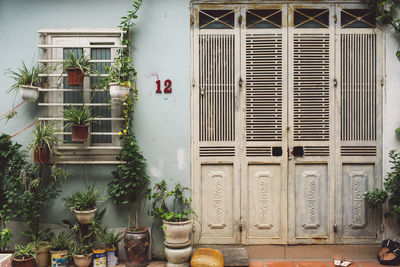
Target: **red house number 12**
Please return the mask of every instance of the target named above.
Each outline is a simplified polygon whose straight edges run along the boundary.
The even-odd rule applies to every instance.
[[[164,85],[165,87],[164,89],[164,93],[172,93],[172,81],[169,79],[168,79],[164,81]],[[161,81],[159,80],[156,81],[157,87],[156,93],[160,93],[160,94],[162,93],[161,86]]]

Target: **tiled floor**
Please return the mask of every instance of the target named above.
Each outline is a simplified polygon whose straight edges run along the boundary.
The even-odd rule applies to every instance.
[[[302,260],[296,261],[272,261],[268,260],[264,261],[259,260],[249,261],[249,267],[334,267],[332,261],[306,261]],[[381,267],[384,265],[380,265],[378,261],[354,261],[354,263],[349,267]]]

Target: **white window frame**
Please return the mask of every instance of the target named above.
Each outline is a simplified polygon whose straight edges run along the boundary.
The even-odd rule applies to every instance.
[[[63,138],[64,135],[70,135],[70,132],[56,132],[60,139],[57,149],[59,156],[53,159],[54,162],[62,164],[117,164],[122,162],[116,160],[116,156],[120,153],[121,147],[118,132],[122,125],[123,119],[120,106],[109,103],[91,103],[91,93],[103,89],[90,89],[90,76],[85,76],[82,89],[65,89],[60,82],[60,76],[64,76],[60,62],[62,62],[64,48],[82,48],[83,54],[90,57],[92,48],[110,48],[111,55],[110,60],[90,60],[94,63],[99,62],[108,62],[112,64],[117,56],[117,50],[123,47],[122,42],[124,32],[117,28],[84,28],[80,29],[62,28],[57,29],[44,29],[39,31],[40,38],[38,58],[38,62],[50,67],[57,67],[52,69],[51,72],[43,75],[48,77],[46,87],[39,89],[42,95],[41,101],[37,104],[44,109],[42,115],[39,120],[47,122],[55,122],[60,129],[63,129],[63,107],[68,106],[70,103],[64,103],[64,92],[73,91],[83,91],[83,103],[89,107],[100,106],[107,106],[111,108],[111,117],[107,118],[96,118],[96,121],[111,121],[111,132],[98,132],[92,133],[90,129],[88,138],[85,143],[64,143]],[[111,135],[111,143],[91,143],[91,135]],[[106,74],[100,74],[100,76],[106,76]]]

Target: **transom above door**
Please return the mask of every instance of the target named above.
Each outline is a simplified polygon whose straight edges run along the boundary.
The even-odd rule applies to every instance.
[[[380,30],[375,27],[375,15],[364,6],[332,4],[265,4],[229,5],[193,4],[192,9],[192,175],[193,203],[201,223],[201,243],[215,244],[232,243],[254,244],[315,243],[371,243],[379,239],[379,219],[366,209],[362,195],[364,191],[380,186],[381,176],[381,126],[382,54],[378,48],[383,40]]]

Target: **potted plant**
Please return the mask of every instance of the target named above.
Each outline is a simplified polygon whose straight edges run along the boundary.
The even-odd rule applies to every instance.
[[[69,248],[71,247],[72,243],[72,238],[71,234],[64,231],[56,235],[51,239],[49,243],[51,256],[51,266],[66,267],[68,266],[68,258]]]
[[[109,231],[105,228],[99,235],[100,239],[105,246],[107,251],[107,267],[115,266],[118,265],[118,250],[119,242],[124,238],[123,233],[124,232],[119,232],[115,233],[114,231]]]
[[[32,242],[34,245],[37,257],[37,263],[38,267],[45,267],[49,266],[50,251],[49,242],[53,236],[53,233],[51,233],[49,228],[44,231],[39,230],[37,234],[32,236]]]
[[[17,71],[8,70],[7,74],[16,82],[9,88],[8,92],[15,91],[19,89],[21,93],[22,100],[33,102],[37,100],[39,96],[39,92],[38,89],[44,85],[45,79],[44,77],[40,76],[40,74],[44,74],[46,71],[46,67],[42,65],[34,65],[29,70],[23,61],[22,63],[22,67],[17,68]]]
[[[135,69],[131,63],[131,59],[129,55],[121,55],[115,59],[115,63],[109,67],[106,65],[106,69],[108,72],[107,81],[109,86],[110,94],[111,99],[118,102],[124,101],[127,97],[130,88],[134,87],[136,77],[136,73]]]
[[[72,137],[72,141],[77,142],[86,142],[88,135],[89,123],[95,119],[91,115],[88,106],[79,107],[71,106],[64,110],[64,118],[69,123],[65,126],[71,126]]]
[[[93,253],[92,252],[94,245],[93,243],[87,243],[82,240],[83,241],[78,241],[74,243],[73,243],[71,251],[71,253],[73,257],[75,265],[79,267],[88,267],[90,264],[92,260]]]
[[[59,140],[55,134],[57,132],[61,130],[57,127],[56,127],[55,123],[48,123],[40,122],[37,123],[33,132],[33,139],[32,143],[30,147],[32,149],[33,153],[34,162],[39,163],[48,163],[50,160],[50,155],[51,151],[55,152],[54,148]]]
[[[15,252],[13,256],[13,260],[14,264],[15,267],[34,267],[34,265],[36,258],[36,254],[33,243],[28,243],[26,246],[17,244],[15,246]]]
[[[69,196],[64,199],[68,208],[75,213],[75,216],[79,223],[84,224],[88,224],[93,222],[97,210],[96,206],[96,202],[97,202],[105,198],[100,195],[98,191],[94,189],[94,186],[87,186],[86,192],[77,191],[73,193]]]
[[[82,86],[83,84],[84,76],[88,74],[94,74],[97,72],[92,68],[92,64],[90,63],[90,59],[88,56],[82,55],[78,57],[78,56],[71,52],[67,52],[66,54],[67,58],[62,61],[63,69],[63,71],[66,71],[68,76],[68,85],[71,86]]]
[[[150,213],[151,216],[156,219],[161,219],[163,222],[163,227],[165,238],[165,242],[168,244],[177,245],[181,245],[190,243],[190,235],[192,231],[192,215],[196,213],[190,208],[191,200],[184,196],[184,191],[189,189],[180,184],[176,184],[174,189],[170,191],[167,191],[165,179],[160,182],[155,184],[153,193],[149,192],[148,197],[149,199],[153,199],[152,206]],[[168,207],[166,200],[169,198],[173,198],[172,207]]]

